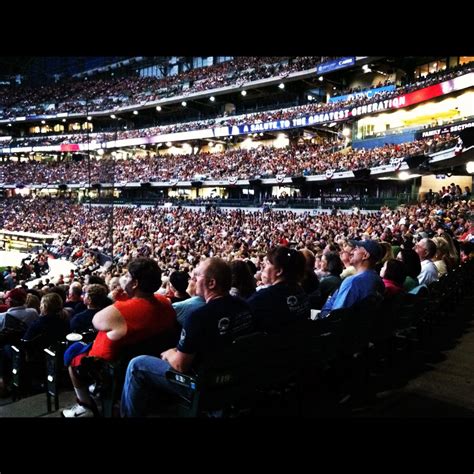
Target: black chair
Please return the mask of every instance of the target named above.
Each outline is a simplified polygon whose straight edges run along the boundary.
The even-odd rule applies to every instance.
[[[298,363],[301,346],[297,336],[286,334],[275,334],[254,333],[238,338],[230,345],[217,351],[204,354],[201,361],[193,374],[183,374],[170,369],[165,375],[170,382],[186,389],[177,404],[178,416],[193,417],[208,416],[213,413],[219,412],[225,416],[232,416],[257,410],[255,414],[259,414],[258,410],[268,403],[269,397],[274,396],[280,403],[287,394],[285,390],[291,383],[296,383],[300,367]]]
[[[35,390],[44,388],[45,372],[45,362],[44,353],[41,346],[41,342],[44,335],[40,334],[30,340],[21,339],[19,343],[11,345],[12,353],[12,369],[11,367],[12,381],[11,385],[12,391],[12,399],[15,401],[31,393]]]
[[[18,344],[25,333],[27,329],[27,325],[22,321],[8,313],[6,313],[4,321],[4,326],[0,332],[0,347],[8,344]]]
[[[46,364],[46,389],[47,411],[52,412],[52,400],[54,400],[54,406],[56,411],[59,410],[59,392],[64,380],[69,379],[65,375],[66,373],[63,360],[64,353],[67,347],[67,341],[61,341],[56,344],[44,349]]]
[[[321,320],[322,328],[331,334],[333,341],[332,351],[334,356],[329,369],[326,373],[326,381],[335,397],[341,401],[349,400],[353,395],[358,394],[367,387],[369,376],[369,353],[371,329],[375,320],[379,315],[379,309],[383,299],[381,295],[376,294],[368,297],[349,308],[342,308],[331,311],[327,318]]]
[[[55,410],[59,410],[59,394],[62,387],[71,382],[63,360],[64,353],[70,343],[68,340],[62,340],[44,349],[44,355],[46,363],[46,399],[48,412],[51,412],[52,408],[52,401],[54,401]],[[97,331],[92,328],[78,334],[82,335],[82,341],[87,343],[92,342],[95,338]]]
[[[178,326],[165,333],[157,335],[127,347],[122,348],[120,356],[116,361],[109,361],[96,357],[84,357],[79,368],[79,373],[93,381],[93,387],[92,394],[94,398],[98,399],[101,410],[102,416],[108,418],[113,416],[116,403],[120,398],[123,385],[125,378],[126,370],[131,359],[140,355],[150,355],[158,357],[165,350],[177,345],[179,334]]]

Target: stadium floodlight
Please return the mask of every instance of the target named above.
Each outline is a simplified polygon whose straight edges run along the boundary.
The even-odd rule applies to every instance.
[[[400,180],[407,180],[411,178],[411,175],[406,171],[403,171],[399,172],[398,176]]]

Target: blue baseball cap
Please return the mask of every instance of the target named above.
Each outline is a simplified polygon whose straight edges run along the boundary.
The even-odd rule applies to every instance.
[[[379,261],[382,258],[383,254],[381,247],[376,241],[372,240],[350,240],[351,245],[356,246],[363,247],[370,255],[375,261]]]

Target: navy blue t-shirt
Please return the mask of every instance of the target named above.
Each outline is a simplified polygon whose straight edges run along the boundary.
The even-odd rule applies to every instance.
[[[86,331],[91,328],[93,328],[92,320],[95,315],[101,309],[97,308],[98,309],[87,309],[81,312],[74,315],[70,321],[70,327],[71,331],[76,332],[81,332]]]
[[[41,335],[41,343],[44,347],[64,339],[69,330],[69,325],[67,321],[56,316],[45,315],[34,321],[25,333],[24,338],[26,340],[30,340],[40,335]]]
[[[257,321],[257,329],[273,332],[278,332],[282,327],[295,322],[310,318],[310,306],[308,297],[299,285],[293,285],[283,282],[265,288],[253,294],[247,301]]]
[[[200,308],[191,313],[184,323],[177,349],[181,352],[191,354],[197,354],[217,350],[231,343],[236,337],[250,333],[254,330],[254,318],[248,305],[244,300],[228,295],[210,301]]]

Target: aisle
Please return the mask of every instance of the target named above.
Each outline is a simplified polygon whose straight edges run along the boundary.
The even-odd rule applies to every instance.
[[[399,372],[387,385],[391,385],[386,391],[377,393],[377,400],[374,406],[360,412],[355,416],[378,417],[396,417],[441,418],[474,417],[474,298],[473,294],[465,297],[464,301],[455,311],[453,321],[435,328],[432,342],[428,349],[417,351],[409,367]]]

